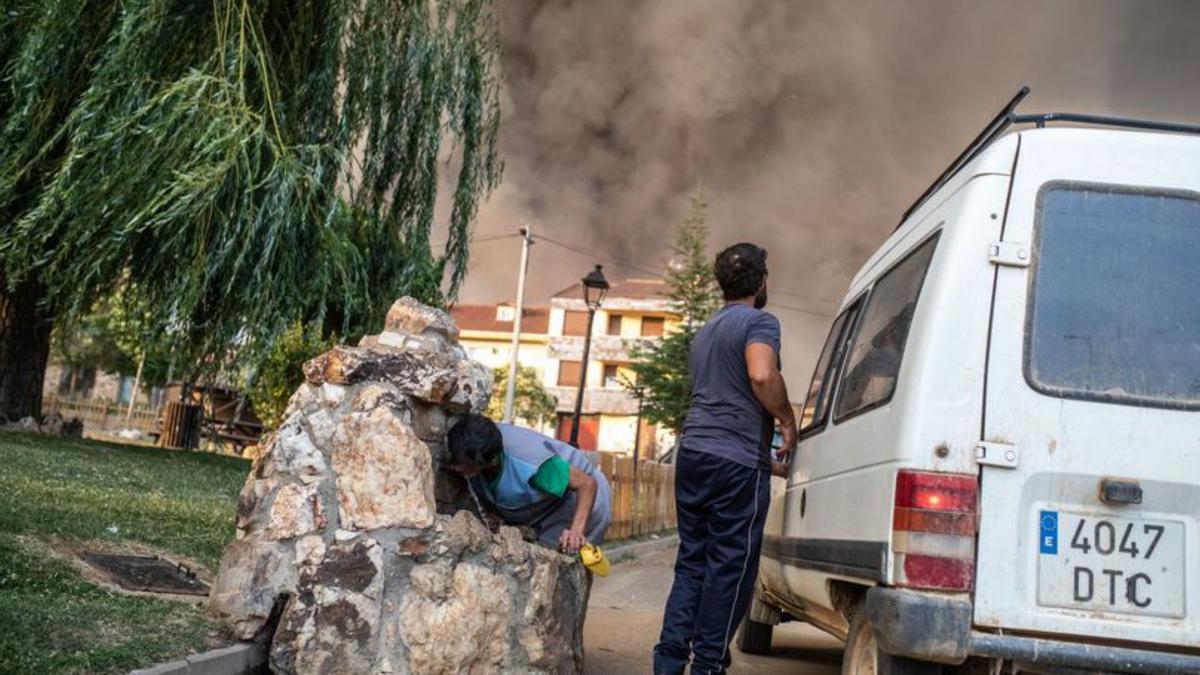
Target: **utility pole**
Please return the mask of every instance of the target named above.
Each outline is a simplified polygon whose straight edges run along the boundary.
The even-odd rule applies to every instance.
[[[533,243],[530,224],[519,230],[523,241],[518,280],[516,306],[510,352],[510,359],[505,399],[503,421],[509,424],[513,423],[515,390],[518,371],[521,324],[523,313],[525,283],[528,269],[528,257],[530,247]]]

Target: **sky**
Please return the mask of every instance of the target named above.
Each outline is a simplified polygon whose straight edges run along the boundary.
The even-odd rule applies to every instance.
[[[709,203],[710,253],[742,240],[767,248],[772,310],[783,323],[783,367],[794,400],[802,397],[828,325],[854,272],[889,235],[908,206],[1024,83],[1033,89],[1022,111],[1072,110],[1200,123],[1200,2],[1147,0],[1026,0],[995,2],[964,0],[588,0],[574,1],[501,0],[497,5],[501,34],[503,183],[480,208],[462,302],[494,302],[514,299],[520,241],[514,233],[527,223],[543,237],[532,249],[526,302],[540,305],[601,262],[610,278],[647,277],[667,264],[675,229],[686,213],[689,192],[701,187]]]

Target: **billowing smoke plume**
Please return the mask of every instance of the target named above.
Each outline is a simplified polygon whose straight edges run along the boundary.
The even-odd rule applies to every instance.
[[[566,1],[502,0],[499,5],[504,56],[503,185],[479,214],[476,239],[512,232],[527,221],[540,233],[594,252],[590,258],[539,243],[532,258],[529,297],[535,303],[578,279],[596,261],[615,277],[643,275],[665,263],[674,228],[687,209],[687,193],[699,184],[709,196],[713,251],[741,239],[769,248],[773,307],[785,324],[785,361],[794,399],[800,397],[828,321],[855,269],[892,230],[904,210],[1023,82],[1034,88],[1024,110],[1069,109],[1200,122],[1200,39],[1200,2],[1037,0],[998,3],[951,0],[590,0]],[[463,301],[494,301],[514,296],[517,239],[477,243]]]

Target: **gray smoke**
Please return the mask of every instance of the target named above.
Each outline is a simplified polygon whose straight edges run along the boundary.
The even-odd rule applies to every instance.
[[[903,211],[1022,83],[1034,88],[1025,110],[1069,109],[1199,122],[1200,2],[1037,0],[999,3],[952,0],[646,0],[500,1],[504,57],[503,185],[481,211],[475,237],[509,233],[528,221],[537,232],[594,252],[588,257],[540,243],[532,256],[529,301],[538,302],[581,277],[593,262],[604,262],[611,277],[642,276],[665,263],[675,226],[686,212],[688,191],[700,184],[710,200],[711,250],[746,239],[769,248],[773,307],[785,324],[785,358],[793,398],[800,398],[830,315],[855,270],[893,229]],[[514,296],[517,239],[477,243],[463,301],[496,301]]]

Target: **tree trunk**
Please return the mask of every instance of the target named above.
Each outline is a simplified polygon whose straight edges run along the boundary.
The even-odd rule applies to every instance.
[[[40,306],[46,291],[36,279],[27,279],[18,284],[12,292],[8,292],[5,277],[0,273],[0,421],[13,421],[30,416],[40,420],[44,377],[49,353],[52,317]]]

